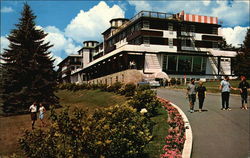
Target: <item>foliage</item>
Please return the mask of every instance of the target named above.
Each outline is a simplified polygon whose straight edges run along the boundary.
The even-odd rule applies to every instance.
[[[146,90],[144,91],[137,91],[136,93],[129,102],[129,106],[130,105],[139,111],[139,112],[144,108],[148,111],[145,115],[149,117],[155,116],[157,113],[157,109],[160,105],[160,103],[156,97],[156,93],[154,91],[150,90]]]
[[[107,108],[100,110],[96,110],[93,115],[87,115],[87,112],[79,109],[75,110],[72,117],[70,117],[68,109],[66,109],[57,115],[52,108],[50,117],[52,121],[52,124],[49,131],[33,130],[35,131],[26,131],[23,137],[19,140],[21,148],[23,149],[28,157],[95,157],[105,157],[109,158],[131,157],[135,157],[141,154],[145,145],[149,142],[152,137],[150,133],[149,126],[150,120],[135,111],[137,110],[125,104],[124,105]]]
[[[54,94],[56,83],[56,73],[53,69],[53,64],[54,60],[50,55],[51,52],[49,50],[52,46],[48,41],[47,44],[44,40],[47,35],[43,30],[37,28],[35,22],[36,17],[31,10],[28,4],[24,4],[23,10],[18,24],[16,24],[16,28],[12,30],[10,35],[7,38],[10,43],[8,49],[5,49],[1,57],[4,61],[2,67],[3,71],[2,88],[3,90],[1,95],[3,102],[3,107],[4,112],[9,113],[13,113],[22,112],[28,109],[28,108],[34,101],[43,102],[49,105],[58,103],[58,98]]]
[[[176,83],[176,79],[175,78],[171,78],[170,80],[170,84],[173,85],[177,84]]]
[[[136,89],[136,85],[131,83],[129,83],[125,85],[124,89],[125,95],[126,97],[130,97],[134,95]]]
[[[242,75],[244,75],[248,77],[249,79],[250,75],[249,71],[250,69],[250,28],[248,28],[247,33],[245,37],[245,40],[243,42],[244,44],[242,48],[241,48],[237,54],[235,59],[234,60],[234,66],[233,64],[234,73],[239,76]]]
[[[150,85],[148,84],[142,84],[144,85],[140,85],[137,87],[137,91],[142,91],[151,89]]]

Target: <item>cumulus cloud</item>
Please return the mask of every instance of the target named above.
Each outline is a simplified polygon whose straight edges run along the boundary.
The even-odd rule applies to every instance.
[[[137,13],[143,10],[145,10],[152,11],[153,9],[148,1],[136,1],[132,0],[134,1],[129,1],[127,2],[131,5],[134,5],[135,7],[135,9]]]
[[[5,36],[1,36],[0,41],[1,50],[0,50],[2,55],[3,51],[4,53],[4,49],[8,48],[9,42],[9,41]]]
[[[242,44],[245,38],[247,32],[247,28],[249,27],[243,27],[237,26],[233,28],[222,28],[221,33],[222,31],[222,35],[226,40],[227,44],[232,44],[232,46],[239,47],[239,44]]]
[[[14,10],[10,7],[2,7],[1,9],[1,13],[7,13],[14,12]]]
[[[203,0],[203,4],[206,6],[208,6],[209,5],[211,1],[209,0]]]
[[[70,23],[66,28],[65,31],[65,35],[70,38],[80,43],[81,43],[85,40],[100,40],[101,38],[101,33],[106,30],[105,29],[109,28],[110,24],[109,21],[114,18],[123,18],[125,13],[124,12],[118,5],[114,5],[110,7],[103,1],[100,2],[100,3],[89,10],[85,12],[86,11],[80,10],[80,11],[77,15]]]

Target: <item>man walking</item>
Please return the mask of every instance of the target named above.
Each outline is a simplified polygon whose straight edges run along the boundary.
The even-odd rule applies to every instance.
[[[245,76],[241,76],[241,82],[240,82],[238,87],[240,90],[242,105],[241,109],[243,109],[247,110],[247,103],[248,93],[248,89],[250,88],[249,84],[246,80],[246,77]]]
[[[226,76],[225,75],[224,80],[221,81],[220,86],[221,94],[222,102],[222,106],[221,110],[229,110],[230,112],[231,108],[229,106],[230,88],[231,89],[233,89],[229,82],[229,78],[230,77]]]
[[[31,113],[32,127],[33,130],[34,128],[35,122],[37,119],[37,103],[35,102],[30,106],[29,110]]]
[[[191,79],[191,83],[189,83],[187,87],[187,91],[186,95],[189,99],[190,109],[190,113],[193,113],[194,111],[194,104],[196,100],[196,92],[195,79]]]

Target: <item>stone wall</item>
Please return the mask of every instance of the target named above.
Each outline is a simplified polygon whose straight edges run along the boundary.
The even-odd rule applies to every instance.
[[[90,83],[95,84],[99,83],[111,85],[116,82],[120,82],[125,84],[129,83],[133,83],[136,84],[141,81],[142,81],[143,77],[142,72],[140,70],[130,69],[131,70],[127,70],[120,72],[118,72],[113,74],[98,78],[88,81]]]

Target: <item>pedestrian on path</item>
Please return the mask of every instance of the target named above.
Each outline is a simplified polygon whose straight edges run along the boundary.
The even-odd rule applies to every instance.
[[[241,109],[245,109],[246,110],[248,109],[247,106],[248,93],[248,89],[250,88],[249,84],[246,80],[246,77],[245,76],[241,76],[241,82],[240,82],[238,87],[240,90],[242,105]]]
[[[201,81],[199,81],[199,85],[196,89],[199,102],[199,112],[203,112],[202,111],[204,100],[206,96],[206,88],[207,87],[203,86],[203,82]]]
[[[189,99],[190,109],[190,113],[193,113],[194,111],[194,104],[196,100],[196,92],[195,79],[191,79],[191,83],[189,83],[187,87],[186,98],[188,97]]]
[[[39,118],[41,122],[41,127],[44,127],[45,125],[44,119],[44,115],[46,111],[46,110],[42,103],[40,103],[39,112]]]
[[[229,82],[229,78],[228,76],[224,76],[224,80],[221,81],[220,86],[221,94],[222,102],[222,106],[221,110],[229,110],[230,112],[231,108],[229,106],[230,90],[233,89],[234,89]]]
[[[37,103],[35,102],[29,107],[29,111],[31,112],[32,128],[33,130],[34,128],[35,122],[37,119]]]

